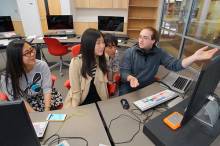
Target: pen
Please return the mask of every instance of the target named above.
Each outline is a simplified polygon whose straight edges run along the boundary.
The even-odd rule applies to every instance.
[[[54,114],[50,114],[48,118],[49,121],[52,117],[53,115]]]

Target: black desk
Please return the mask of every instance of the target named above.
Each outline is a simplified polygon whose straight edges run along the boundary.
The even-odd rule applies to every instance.
[[[217,137],[220,133],[220,119],[218,120],[216,125],[213,128],[205,126],[193,117],[186,125],[175,131],[172,130],[165,125],[162,120],[168,115],[174,111],[179,111],[177,112],[183,113],[184,110],[190,99],[186,99],[180,103],[174,107],[168,110],[159,116],[145,124],[144,127],[143,131],[146,136],[152,140],[155,144],[155,145],[170,146],[206,146],[212,144],[212,143]]]

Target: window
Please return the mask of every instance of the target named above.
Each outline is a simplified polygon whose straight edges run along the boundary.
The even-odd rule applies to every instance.
[[[175,1],[168,0],[164,0],[163,10],[162,17],[162,22],[160,28],[160,47],[164,49],[174,56],[178,58],[184,58],[189,56],[193,54],[197,50],[202,47],[207,45],[211,48],[216,47],[220,48],[220,26],[220,0],[173,0]],[[197,69],[201,67],[201,64],[192,64],[193,68]]]

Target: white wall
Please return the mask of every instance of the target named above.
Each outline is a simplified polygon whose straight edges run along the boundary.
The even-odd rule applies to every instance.
[[[25,34],[25,36],[31,36],[35,35],[40,36],[42,35],[41,21],[40,20],[39,11],[37,3],[37,0],[17,0],[18,7],[22,22]]]
[[[0,16],[11,16],[12,18],[12,20],[21,20],[18,10],[18,8],[16,0],[0,0]]]
[[[61,10],[61,15],[71,15],[70,1],[71,0],[60,0]]]
[[[126,22],[127,24],[128,10],[126,9],[76,9],[76,14],[72,14],[75,15],[75,20],[73,21],[78,22],[98,22],[98,16],[120,16],[124,17],[125,24]]]

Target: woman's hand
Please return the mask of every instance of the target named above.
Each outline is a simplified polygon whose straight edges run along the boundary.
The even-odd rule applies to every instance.
[[[51,93],[48,93],[44,94],[44,101],[45,107],[45,111],[50,111],[51,103]]]

